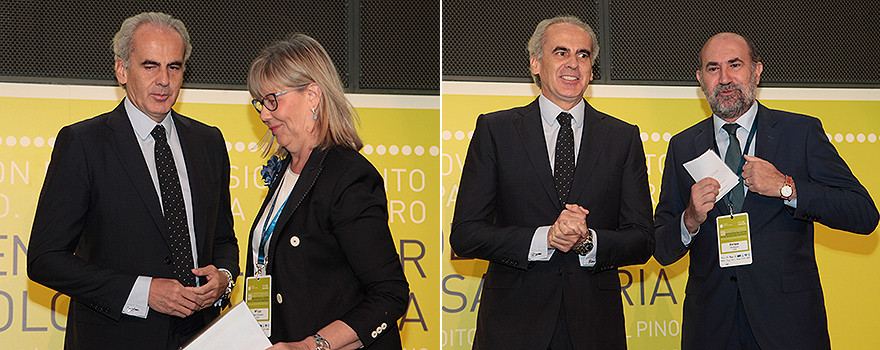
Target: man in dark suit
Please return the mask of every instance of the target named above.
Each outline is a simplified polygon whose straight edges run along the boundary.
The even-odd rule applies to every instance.
[[[558,17],[540,22],[529,44],[531,73],[541,90],[541,96],[527,106],[483,115],[478,118],[463,170],[450,238],[450,242],[457,255],[489,260],[489,266],[484,279],[473,349],[622,349],[626,347],[623,309],[617,267],[644,263],[650,258],[654,244],[646,163],[638,128],[594,109],[584,100],[583,94],[592,78],[592,64],[598,52],[596,37],[591,28],[575,17]]]
[[[126,20],[114,39],[115,65],[118,80],[126,90],[126,97],[114,111],[62,128],[58,135],[38,204],[29,243],[28,274],[32,280],[71,296],[65,341],[66,349],[176,349],[219,314],[218,299],[228,294],[239,271],[237,243],[233,232],[229,198],[229,161],[221,131],[171,111],[183,80],[184,65],[192,48],[184,24],[163,13],[143,13]]]
[[[865,234],[871,233],[878,224],[878,212],[869,194],[851,172],[827,138],[819,120],[813,117],[769,109],[756,101],[756,89],[763,68],[753,42],[733,33],[721,33],[709,39],[701,49],[701,65],[696,74],[714,115],[683,131],[670,140],[655,219],[657,239],[655,259],[663,265],[672,264],[690,251],[689,276],[683,310],[682,349],[830,349],[830,344],[824,302],[814,250],[814,221],[833,228]],[[713,148],[735,173],[741,169],[740,183],[722,200],[716,202],[720,187],[719,182],[709,177],[695,182],[682,165]],[[741,244],[746,250],[719,248],[718,219],[740,214],[746,212],[750,239]],[[727,251],[749,252],[752,260],[736,264],[719,256]]]

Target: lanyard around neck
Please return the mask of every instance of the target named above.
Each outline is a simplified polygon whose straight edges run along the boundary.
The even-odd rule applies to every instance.
[[[757,115],[752,123],[752,127],[750,131],[742,154],[745,155],[749,152],[750,146],[756,133],[757,125]],[[741,182],[742,180],[742,169],[745,163],[745,158],[741,157],[740,163],[738,167],[735,171]],[[716,154],[720,156],[720,152],[717,143],[713,137],[713,148]],[[736,137],[735,133],[733,136],[731,137]]]
[[[279,217],[290,196],[286,198],[276,212],[275,207],[279,198],[284,179],[283,176],[276,190],[276,197],[271,206],[265,220],[262,231],[260,245],[258,250],[257,265],[258,269],[257,274],[261,276],[264,272],[266,258],[268,246],[267,245],[277,223]]]

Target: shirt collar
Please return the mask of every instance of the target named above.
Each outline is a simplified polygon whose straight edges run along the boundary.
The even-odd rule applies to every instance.
[[[170,135],[174,127],[173,118],[170,117],[171,111],[168,112],[168,113],[161,123],[157,123],[152,119],[132,104],[129,99],[125,96],[124,101],[125,110],[137,136],[142,140],[146,140],[157,124],[162,124],[166,130],[166,134]]]
[[[545,97],[542,93],[539,97],[539,105],[542,118],[547,125],[554,126],[559,124],[556,118],[561,112],[565,112],[570,113],[573,117],[577,128],[582,127],[584,119],[585,109],[585,103],[583,98],[570,110],[566,111]]]
[[[750,133],[757,113],[758,105],[757,100],[755,100],[750,108],[741,116],[734,122],[738,124],[744,129],[746,133]],[[728,123],[713,113],[713,117],[714,130],[716,135],[722,132],[726,135],[726,131],[722,131],[722,126]]]

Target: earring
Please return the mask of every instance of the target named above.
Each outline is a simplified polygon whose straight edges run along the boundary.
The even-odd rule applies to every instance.
[[[313,120],[317,120],[318,116],[317,118],[316,111],[314,110],[312,110],[313,118]]]

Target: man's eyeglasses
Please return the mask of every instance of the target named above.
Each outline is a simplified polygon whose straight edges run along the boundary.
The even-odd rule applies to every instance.
[[[309,85],[310,84],[304,84],[290,89],[278,92],[268,94],[261,99],[253,99],[252,104],[258,113],[261,113],[263,106],[270,111],[275,111],[278,106],[277,101],[277,97],[291,91],[297,90]]]

